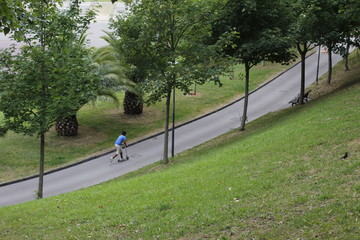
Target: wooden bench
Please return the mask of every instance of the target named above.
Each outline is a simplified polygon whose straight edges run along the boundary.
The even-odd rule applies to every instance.
[[[308,97],[309,93],[313,90],[308,90],[308,91],[304,93],[304,98],[302,98],[306,101],[308,101]]]
[[[296,97],[290,101],[289,100],[289,105],[291,102],[292,106],[300,103],[300,97],[298,93],[297,97]],[[310,92],[312,91],[310,90],[304,93],[304,95],[303,100],[308,101],[308,97]]]
[[[300,101],[300,97],[298,97],[300,96],[296,97],[289,102],[289,105],[291,102],[292,106],[298,104]]]

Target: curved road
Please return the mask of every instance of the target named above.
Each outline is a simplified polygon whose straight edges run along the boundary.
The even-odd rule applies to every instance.
[[[161,160],[163,151],[163,144],[164,138],[162,134],[155,136],[131,145],[128,149],[130,157],[130,160],[120,163],[112,163],[108,160],[113,153],[109,153],[89,161],[57,171],[47,174],[44,179],[44,197],[48,197],[77,190],[101,183]],[[243,104],[242,99],[239,100],[220,110],[184,125],[176,128],[175,135],[175,152],[178,153],[191,148],[232,130],[240,126],[239,119],[242,112]],[[249,98],[248,115],[249,122],[270,112],[292,106],[287,103],[298,94],[300,87],[300,63],[293,67],[262,87],[252,92]],[[0,206],[6,206],[33,200],[38,186],[38,178],[31,178],[31,179],[4,185],[0,188]],[[315,81],[317,62],[317,54],[314,54],[307,58],[306,65],[306,87]],[[321,53],[321,58],[319,75],[326,73],[328,64],[326,55]],[[341,56],[333,55],[333,63],[334,65],[341,60]]]
[[[95,159],[58,171],[46,175],[44,179],[44,197],[48,197],[88,187],[117,177],[158,161],[162,159],[164,136],[161,134],[134,144],[128,147],[128,151],[130,156],[130,160],[120,163],[112,163],[108,160],[113,153],[106,154]],[[243,102],[241,98],[240,100],[214,113],[201,118],[179,127],[175,131],[175,152],[178,153],[193,147],[239,127],[239,116],[242,114]],[[285,108],[290,106],[289,101],[296,96],[300,88],[300,64],[297,65],[282,74],[267,84],[251,93],[249,99],[248,116],[248,120],[251,121],[270,112]],[[38,178],[34,178],[0,187],[0,207],[10,205],[27,201],[34,200],[34,193],[37,189],[38,185]],[[314,54],[307,58],[306,70],[306,87],[315,81],[317,61],[317,54]],[[326,73],[327,65],[327,59],[324,54],[321,55],[320,70],[320,75]],[[333,61],[333,65],[342,59],[340,56],[334,54]]]

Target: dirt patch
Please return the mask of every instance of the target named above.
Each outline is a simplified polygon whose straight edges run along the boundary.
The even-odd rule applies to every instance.
[[[70,146],[74,147],[79,146],[83,146],[94,145],[97,143],[104,141],[106,138],[106,134],[96,129],[93,129],[87,126],[85,126],[79,125],[78,135],[73,137],[68,137],[58,136],[54,127],[50,129],[50,130],[47,134],[47,139],[46,141],[48,145],[53,146],[57,145],[57,148],[62,148],[62,147],[66,148]]]
[[[196,92],[196,94],[193,94],[195,93],[185,95],[185,97],[192,98],[190,97],[194,98],[198,98],[202,97],[202,93],[200,92]]]
[[[358,78],[360,74],[360,69],[351,69],[347,71],[342,70],[334,71],[333,74],[330,85],[329,83],[328,85],[326,81],[327,76],[326,74],[320,79],[319,84],[313,84],[307,89],[311,89],[313,91],[309,94],[311,99],[316,99],[320,97],[328,94],[344,86]]]
[[[112,119],[120,121],[126,123],[139,124],[150,123],[155,121],[161,118],[164,112],[158,109],[150,108],[146,108],[142,114],[136,115],[129,115],[119,111],[118,109],[114,109],[108,112]]]

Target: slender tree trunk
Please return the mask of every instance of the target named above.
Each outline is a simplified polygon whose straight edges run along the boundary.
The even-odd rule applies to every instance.
[[[166,165],[169,162],[168,157],[168,148],[169,130],[169,119],[170,111],[171,93],[171,87],[168,87],[168,89],[166,101],[166,116],[165,123],[164,140],[164,152],[163,161]]]
[[[245,130],[245,126],[247,118],[247,109],[248,105],[249,91],[249,82],[250,66],[248,62],[245,62],[245,93],[244,102],[243,115],[241,119],[240,118],[241,123],[239,131],[243,131]]]
[[[300,54],[301,58],[301,71],[300,88],[299,99],[299,103],[302,104],[304,103],[305,82],[306,61],[307,45],[307,43],[303,43],[301,47],[301,44],[297,44],[297,49]]]
[[[328,47],[328,71],[327,80],[327,84],[331,84],[332,72],[332,47]]]
[[[38,190],[36,196],[37,200],[43,198],[43,194],[44,176],[44,170],[45,150],[45,123],[44,125],[46,114],[46,109],[45,102],[43,102],[41,108],[40,113],[40,117],[41,115],[42,119],[40,123],[41,127],[40,142],[40,153],[39,172],[39,181]],[[45,84],[43,82],[42,88],[42,92],[43,98],[45,97],[47,88]]]
[[[172,113],[172,141],[171,156],[174,157],[175,153],[175,104],[176,106],[175,101],[176,101],[175,96],[175,85],[173,88],[173,99],[172,108],[173,106]]]
[[[42,118],[40,125],[41,125],[40,144],[40,152],[39,173],[39,183],[38,190],[36,195],[37,199],[39,199],[43,198],[44,173],[45,148],[45,128],[46,108],[46,104],[47,103],[43,102],[42,103],[40,111],[40,115]],[[45,98],[47,89],[44,61],[41,65],[42,79],[42,92],[41,92],[43,99]],[[41,21],[41,25],[42,33],[40,37],[40,43],[43,51],[45,51],[45,33],[44,35],[45,27],[45,21]],[[45,14],[45,8],[43,0],[41,3],[42,11],[41,18],[42,20],[46,19]]]
[[[300,96],[300,104],[303,104],[304,102],[305,83],[305,79],[306,63],[306,51],[303,51],[301,54],[301,79]]]
[[[44,168],[45,150],[45,134],[43,133],[41,133],[40,140],[40,156],[39,173],[39,184],[38,188],[37,195],[36,197],[39,199],[43,198],[43,194],[44,176]]]
[[[319,74],[319,70],[320,58],[321,45],[319,45],[318,48],[318,54],[317,65],[316,80],[316,85],[318,85]]]
[[[344,70],[347,71],[349,70],[348,61],[350,46],[349,39],[347,39],[347,43],[346,48],[345,57],[344,61],[345,59],[344,63],[345,61],[344,66]]]

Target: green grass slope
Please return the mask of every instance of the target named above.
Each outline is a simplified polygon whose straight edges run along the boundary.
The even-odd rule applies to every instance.
[[[113,143],[124,128],[128,133],[128,144],[155,133],[162,131],[164,127],[164,113],[165,107],[164,102],[160,102],[155,105],[144,107],[144,114],[133,116],[125,115],[121,103],[119,108],[109,101],[98,101],[95,106],[92,104],[87,104],[78,112],[79,128],[79,134],[75,137],[58,137],[53,127],[46,135],[45,160],[45,169],[49,170],[80,161],[92,156],[114,150]],[[176,118],[177,124],[193,119],[213,110],[241,96],[244,91],[244,84],[243,79],[239,79],[239,75],[243,75],[243,66],[239,65],[234,68],[234,79],[230,79],[228,75],[221,78],[224,85],[221,88],[213,83],[208,83],[201,86],[197,85],[197,95],[185,95],[177,90],[176,103]],[[0,183],[31,175],[38,174],[39,156],[39,138],[26,136],[9,131],[4,137],[0,138]],[[256,66],[252,69],[250,90],[252,90],[288,68],[289,67],[278,64],[267,63],[265,66]],[[123,93],[119,93],[119,99],[123,100]],[[3,117],[0,111],[0,122]]]
[[[140,171],[94,187],[42,200],[0,208],[0,239],[201,239],[359,239],[360,205],[360,70],[358,61],[344,79],[342,70],[335,71],[334,85],[339,84],[338,89],[307,104],[267,115],[249,124],[245,133],[234,132],[230,133],[176,156],[170,165],[155,164]],[[349,152],[349,158],[339,159],[345,152]]]

